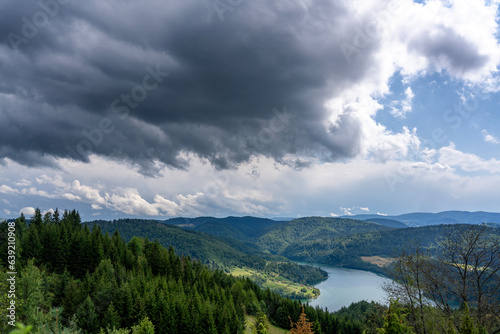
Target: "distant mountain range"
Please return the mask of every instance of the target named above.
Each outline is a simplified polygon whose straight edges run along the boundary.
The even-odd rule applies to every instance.
[[[479,212],[457,211],[444,211],[446,212],[432,213],[411,213],[394,216],[387,216],[372,214],[365,214],[349,216],[344,216],[341,218],[346,218],[369,221],[374,221],[374,219],[379,219],[390,220],[400,222],[409,227],[413,227],[446,224],[474,224],[489,223],[500,224],[500,213],[487,212],[477,211]]]
[[[207,217],[170,219],[164,222],[222,238],[227,241],[235,239],[247,245],[253,245],[266,254],[272,254],[285,257],[291,260],[327,264],[367,270],[383,273],[384,269],[370,261],[389,261],[392,256],[414,241],[425,249],[435,249],[440,239],[461,224],[486,224],[494,228],[488,233],[500,234],[500,213],[452,211],[438,213],[412,213],[395,216],[369,215],[368,214],[342,217],[306,217],[285,221],[281,221],[252,217],[233,217],[221,218]]]

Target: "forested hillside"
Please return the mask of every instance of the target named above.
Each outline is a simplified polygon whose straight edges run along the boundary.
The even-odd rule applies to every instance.
[[[167,249],[159,243],[136,237],[126,243],[117,231],[111,235],[102,233],[99,224],[90,230],[89,226],[80,224],[80,217],[77,211],[65,212],[60,218],[58,212],[42,216],[38,208],[30,224],[22,216],[9,226],[5,222],[0,224],[1,250],[6,251],[7,229],[15,229],[16,241],[17,299],[16,320],[32,325],[34,333],[129,333],[124,329],[131,329],[133,333],[243,333],[245,326],[245,314],[256,314],[261,319],[267,319],[281,328],[290,328],[290,320],[296,322],[301,312],[300,303],[260,288],[250,280],[233,277],[220,270],[213,270],[189,257],[179,257],[172,248]],[[321,309],[306,306],[304,310],[316,333],[361,333],[366,324],[360,320],[352,320],[329,313]],[[1,257],[1,291],[7,291],[6,259]],[[1,316],[5,319],[8,300],[5,294],[0,301]],[[3,330],[8,329],[7,324],[2,322]]]
[[[178,254],[188,255],[208,265],[221,267],[235,265],[244,265],[256,268],[264,268],[267,259],[272,259],[272,256],[268,256],[262,253],[254,246],[242,243],[237,243],[236,247],[216,237],[204,234],[188,229],[183,229],[179,227],[167,224],[160,221],[135,219],[120,219],[111,221],[99,221],[87,222],[92,229],[94,225],[99,225],[103,233],[113,233],[117,229],[123,238],[128,241],[137,236],[148,238],[152,241],[156,239],[165,247],[173,246]],[[283,258],[274,258],[282,260]]]
[[[383,269],[375,265],[362,260],[361,256],[378,256],[392,258],[402,250],[413,244],[417,244],[423,249],[428,250],[431,254],[437,249],[439,241],[456,229],[462,225],[433,225],[424,227],[414,228],[397,229],[340,236],[329,239],[318,239],[291,244],[281,253],[286,257],[296,260],[310,262],[316,261],[317,262],[339,266],[346,266],[351,268],[368,270],[380,273],[384,273]],[[489,234],[500,236],[500,229],[488,228],[487,230]]]
[[[246,216],[247,217],[230,217],[223,218],[206,217],[188,218],[173,218],[164,222],[186,228],[191,228],[195,230],[217,236],[228,237],[243,241],[255,242],[260,236],[273,227],[281,224],[282,222],[275,221],[270,219]]]
[[[257,275],[253,275],[260,284],[264,284],[269,280],[288,280],[292,283],[303,284],[314,284],[328,277],[325,271],[309,266],[298,265],[281,256],[262,252],[257,245],[226,237],[217,237],[188,229],[184,229],[158,221],[133,219],[122,219],[111,221],[96,221],[87,223],[92,227],[98,225],[103,232],[112,234],[116,229],[127,242],[136,236],[148,238],[152,241],[157,240],[165,247],[173,246],[177,254],[189,256],[213,268],[223,269],[227,272],[233,272],[235,268],[248,268],[256,270]],[[283,291],[283,295],[288,295],[287,291]]]
[[[324,243],[330,243],[332,239],[341,236],[357,234],[365,232],[392,230],[392,228],[375,223],[349,219],[318,217],[306,217],[293,220],[279,225],[273,228],[258,239],[257,244],[263,248],[275,254],[282,254],[288,246],[292,245],[318,241]]]
[[[384,226],[396,228],[404,228],[408,227],[408,226],[401,222],[396,220],[391,219],[379,218],[373,218],[371,219],[366,219],[366,221],[373,222]]]

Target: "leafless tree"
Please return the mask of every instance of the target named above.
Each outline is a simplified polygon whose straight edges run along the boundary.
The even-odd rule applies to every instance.
[[[445,318],[451,319],[457,305],[469,305],[473,311],[477,322],[483,327],[489,329],[490,333],[500,333],[500,233],[484,225],[457,225],[450,229],[441,241],[436,251],[431,255],[420,248],[416,242],[412,244],[398,256],[394,262],[390,273],[397,283],[387,285],[385,289],[392,298],[397,297],[412,309],[416,320],[414,326],[417,333],[427,333],[426,326],[427,316],[425,309],[430,303],[440,310]]]

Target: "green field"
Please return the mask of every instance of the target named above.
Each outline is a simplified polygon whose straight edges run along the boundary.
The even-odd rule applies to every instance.
[[[276,273],[266,273],[248,268],[234,267],[229,270],[231,275],[239,277],[248,277],[264,288],[268,288],[273,291],[277,292],[284,296],[302,299],[313,299],[318,297],[320,293],[319,289],[312,287],[314,286],[303,285],[290,281]]]
[[[246,327],[245,334],[251,334],[252,332],[251,328],[251,324],[254,324],[256,321],[256,317],[251,315],[245,315],[246,320]],[[271,324],[269,324],[269,333],[272,334],[284,334],[288,333],[288,331],[284,329],[275,326]]]

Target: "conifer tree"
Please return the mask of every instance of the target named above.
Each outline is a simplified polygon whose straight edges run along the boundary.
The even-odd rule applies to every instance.
[[[402,312],[402,310],[397,300],[391,300],[390,305],[387,311],[384,321],[383,327],[377,330],[379,334],[412,334],[414,333],[412,328],[406,324],[405,319],[404,321],[405,316]]]
[[[37,314],[44,305],[44,297],[42,289],[42,274],[38,267],[34,266],[34,261],[30,260],[25,268],[21,271],[19,280],[16,287],[17,297],[23,303],[20,303],[19,308],[18,315],[22,317],[27,323],[37,325]]]
[[[56,224],[60,224],[60,215],[58,209],[57,207],[52,215],[52,221]]]
[[[76,317],[77,325],[86,333],[97,333],[99,326],[97,313],[96,313],[94,304],[89,295],[87,297],[80,307],[78,309],[76,313]]]
[[[140,322],[140,323],[135,326],[132,327],[132,334],[154,334],[155,332],[155,328],[153,324],[149,318],[145,316]]]
[[[36,227],[39,232],[41,231],[41,229],[43,221],[41,212],[39,208],[38,207],[35,209],[35,213],[32,219],[31,224]]]
[[[70,319],[77,310],[79,306],[82,301],[82,294],[79,285],[75,280],[71,280],[67,285],[64,291],[64,297],[62,301],[63,310],[62,317]]]
[[[252,334],[269,334],[269,324],[266,315],[261,312],[257,315],[257,319],[255,323],[252,327]]]
[[[214,318],[211,304],[207,301],[204,306],[205,310],[203,319],[202,323],[203,333],[210,334],[217,334],[217,330],[215,320]]]
[[[22,248],[23,254],[22,253],[23,262],[33,258],[35,259],[35,264],[38,265],[42,263],[42,258],[43,247],[41,239],[42,225],[40,210],[39,209],[35,211],[35,215],[29,226],[28,230],[25,236]]]
[[[474,324],[473,320],[470,315],[470,311],[468,305],[465,301],[464,306],[464,313],[463,318],[460,325],[459,332],[461,334],[479,334],[478,330]]]
[[[52,213],[48,211],[49,212],[46,212],[43,216],[43,223],[47,225],[48,224],[52,223]]]
[[[113,302],[111,302],[106,310],[103,315],[102,320],[101,327],[105,328],[104,327],[112,329],[116,329],[120,328],[121,324],[121,319],[117,311],[114,307]]]
[[[291,324],[292,329],[288,332],[290,333],[305,334],[314,334],[313,329],[313,324],[310,322],[308,320],[304,310],[304,306],[302,304],[302,311],[297,322],[298,323],[293,323],[293,322],[290,317],[289,317]]]

